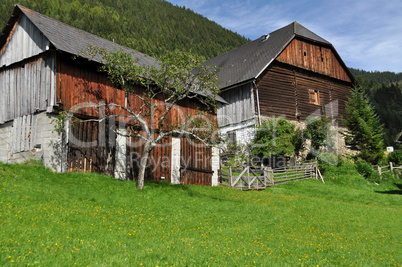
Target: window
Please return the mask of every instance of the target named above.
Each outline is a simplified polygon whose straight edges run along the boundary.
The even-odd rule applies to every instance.
[[[314,90],[310,89],[309,92],[309,103],[316,104],[314,105],[318,105],[320,104],[319,97],[319,92],[318,90]]]
[[[228,135],[228,139],[230,143],[235,144],[236,142],[236,133],[235,131],[231,131],[227,133]]]

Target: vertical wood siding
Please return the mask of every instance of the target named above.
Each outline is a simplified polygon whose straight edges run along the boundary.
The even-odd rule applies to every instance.
[[[116,89],[113,85],[103,73],[98,72],[94,66],[80,66],[79,60],[71,62],[60,59],[58,62],[58,78],[57,83],[58,87],[57,100],[63,104],[63,109],[66,110],[76,107],[80,104],[89,102],[96,103],[103,102],[107,104],[113,103],[122,106],[126,106],[126,99],[124,90]],[[174,123],[179,120],[186,121],[186,114],[195,115],[197,110],[205,110],[205,108],[198,100],[186,100],[179,103],[175,109],[172,109],[166,117],[169,122]],[[117,109],[111,109],[107,108],[101,111],[104,114],[100,114],[99,111],[93,108],[84,108],[77,110],[76,114],[87,116],[98,117],[99,115],[118,114],[124,114],[124,111]],[[141,95],[145,89],[139,86],[135,89],[135,93],[128,96],[127,103],[130,104],[134,111],[138,111],[138,108],[144,103],[134,94]],[[164,111],[162,95],[158,95],[154,102],[162,113]],[[125,120],[124,122],[130,124],[137,124],[133,121],[129,121]],[[217,115],[212,115],[214,121]]]
[[[315,113],[324,114],[329,117],[334,117],[337,121],[341,123],[341,116],[346,116],[345,108],[345,104],[350,93],[351,83],[333,79],[301,69],[294,70],[294,68],[288,65],[275,62],[266,72],[258,82],[260,102],[261,114],[268,117],[277,117],[281,116],[291,120],[295,120],[299,119],[303,121],[309,116]],[[309,96],[310,89],[319,91],[319,105],[310,103]],[[298,119],[297,114],[300,116]]]
[[[171,151],[172,147],[171,143],[173,138],[169,137],[156,146],[150,153],[145,174],[145,180],[160,181],[163,176],[166,181],[171,182]],[[137,137],[131,137],[129,141],[127,150],[128,156],[127,154],[128,175],[129,179],[133,180],[137,179],[139,170],[140,162],[144,147],[144,142],[141,138]]]
[[[181,140],[181,168],[180,172],[181,178],[181,183],[184,184],[212,185],[212,177],[213,173],[212,168],[212,150],[201,143],[199,143],[192,139],[183,137]]]
[[[109,124],[106,122],[101,123],[88,121],[82,122],[75,121],[71,124],[69,132],[68,153],[67,159],[68,171],[78,171],[91,172],[104,173],[111,176],[114,176],[116,141],[116,136],[113,131],[109,131]]]
[[[14,119],[13,124],[13,153],[15,153],[33,150],[36,143],[37,121],[37,115],[28,115],[20,117]]]
[[[15,118],[46,110],[50,111],[55,103],[55,92],[56,88],[55,83],[55,61],[53,55],[35,58],[28,62],[24,62],[14,65],[10,68],[4,68],[0,69],[0,124],[14,119]]]
[[[63,109],[68,110],[82,103],[88,102],[97,103],[101,101],[105,103],[113,103],[124,106],[126,102],[130,104],[136,112],[142,104],[141,100],[133,94],[129,95],[126,101],[124,90],[116,89],[110,82],[104,74],[100,73],[93,67],[73,61],[58,58],[58,89],[57,96],[58,102],[63,103]],[[193,183],[211,185],[212,174],[211,157],[211,152],[201,145],[191,147],[189,143],[182,141],[182,158],[191,160],[189,165],[184,165],[184,159],[181,174],[183,182],[189,184]],[[102,172],[105,159],[101,154],[111,155],[111,148],[101,148],[98,152],[96,148],[90,149],[81,148],[81,143],[77,145],[69,145],[68,164],[70,170],[88,170]],[[144,179],[158,181],[163,177],[170,183],[171,178],[171,136],[151,151]],[[127,154],[127,179],[137,179],[139,167],[139,161],[143,151],[144,142],[139,137],[132,137],[128,139]],[[186,114],[196,115],[197,110],[205,110],[204,106],[196,100],[186,100],[180,102],[175,109],[171,110],[166,118],[170,122],[164,124],[168,127],[180,120],[187,120]],[[92,122],[85,126],[74,126],[72,134],[79,137],[83,140],[97,140],[102,137],[98,135],[104,131],[99,131]],[[99,114],[94,108],[82,108],[75,115],[98,118]],[[159,106],[162,113],[164,109],[162,96],[158,96],[153,102]],[[120,109],[104,109],[102,115],[122,113]],[[117,122],[131,125],[138,125],[135,121],[120,120]],[[135,93],[141,95],[145,88],[137,87]],[[216,115],[211,115],[211,119],[216,123]],[[110,141],[110,137],[105,138]],[[192,169],[184,169],[188,167]]]
[[[5,45],[1,48],[0,53],[0,67],[7,66],[12,64],[32,57],[38,55],[43,52],[49,49],[49,40],[40,32],[38,28],[32,24],[26,16],[21,15],[20,19],[15,25]]]
[[[252,92],[252,83],[249,83],[236,88],[225,91],[220,94],[229,104],[221,105],[218,110],[218,125],[221,127],[232,124],[240,123],[254,118],[255,113],[253,93]]]
[[[321,74],[337,79],[348,82],[351,82],[351,80],[347,73],[335,54],[333,52],[330,47],[327,47],[320,45],[308,42],[304,40],[294,39],[278,57],[277,61],[295,66]]]

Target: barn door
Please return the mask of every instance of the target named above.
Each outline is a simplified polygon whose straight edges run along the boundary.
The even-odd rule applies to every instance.
[[[211,149],[205,146],[204,144],[196,142],[195,140],[188,138],[181,138],[181,153],[180,182],[183,184],[212,185],[212,177],[213,173],[212,168],[212,153]]]
[[[109,129],[109,123],[105,121],[101,123],[90,121],[85,121],[81,122],[76,120],[71,122],[69,133],[67,162],[68,166],[68,171],[78,171],[104,173],[113,177],[114,175],[116,141],[116,135],[114,131]]]

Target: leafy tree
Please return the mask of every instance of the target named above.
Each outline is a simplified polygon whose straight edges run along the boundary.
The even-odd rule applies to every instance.
[[[142,190],[144,183],[144,176],[150,151],[165,139],[174,135],[187,136],[207,145],[211,145],[216,131],[216,122],[211,113],[215,111],[215,98],[219,90],[217,84],[217,78],[215,74],[215,68],[202,65],[202,60],[191,54],[178,52],[166,53],[164,57],[160,57],[160,66],[141,66],[131,55],[120,52],[110,53],[103,49],[93,47],[90,51],[91,56],[101,56],[104,64],[101,68],[116,86],[123,89],[128,103],[123,106],[115,103],[93,104],[90,108],[106,107],[110,110],[121,110],[117,112],[111,112],[98,119],[90,119],[94,121],[102,121],[112,118],[126,122],[130,127],[126,135],[137,137],[144,141],[144,146],[139,165],[137,188]],[[178,104],[189,99],[196,99],[202,102],[205,106],[210,108],[199,112],[195,115],[178,108]],[[168,121],[169,114],[183,112],[182,116],[178,116],[177,121]],[[137,101],[135,106],[131,101],[134,97]]]
[[[329,151],[334,145],[333,134],[331,130],[331,125],[332,119],[327,117],[324,115],[319,118],[312,117],[307,119],[307,124],[306,128],[303,133],[305,138],[310,140],[311,142],[310,154],[317,156],[321,152],[322,148],[326,147]]]
[[[273,155],[278,156],[290,156],[297,155],[302,148],[301,136],[301,132],[295,128],[295,125],[283,118],[279,118],[277,119],[268,119],[263,121],[261,125],[257,129],[257,133],[255,138],[253,141],[252,154],[260,156],[269,157]]]
[[[352,88],[351,96],[346,105],[346,109],[347,117],[342,120],[347,128],[346,136],[346,140],[352,149],[360,150],[360,156],[365,160],[372,163],[376,163],[382,156],[384,143],[383,142],[383,128],[373,106],[367,97],[359,87]]]

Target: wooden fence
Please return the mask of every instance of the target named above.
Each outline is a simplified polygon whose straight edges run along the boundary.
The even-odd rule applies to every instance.
[[[318,179],[319,178],[324,182],[321,174],[317,166],[317,162],[304,162],[302,163],[277,169],[267,168],[259,169],[248,166],[243,169],[237,169],[230,167],[228,171],[224,170],[221,170],[220,175],[220,184],[224,186],[229,186],[243,190],[247,190],[256,189],[254,190],[264,189],[268,186],[273,186],[292,181],[297,181],[314,178]]]
[[[402,165],[398,167],[393,166],[393,164],[391,161],[389,166],[385,166],[381,167],[382,166],[377,166],[378,171],[380,175],[381,180],[382,178],[382,174],[387,173],[394,173],[392,172],[396,169],[401,169],[402,171]]]

